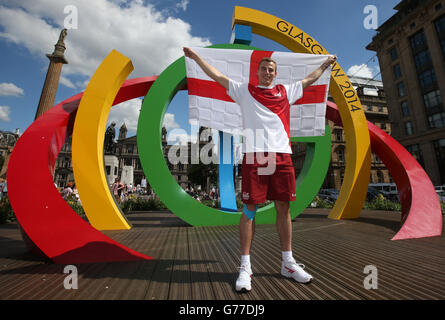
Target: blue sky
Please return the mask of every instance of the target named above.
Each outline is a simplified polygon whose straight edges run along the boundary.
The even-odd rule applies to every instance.
[[[260,10],[281,18],[295,25],[313,37],[331,53],[337,54],[339,63],[345,71],[356,70],[363,64],[368,63],[357,75],[379,76],[378,61],[374,53],[365,49],[375,34],[375,30],[365,28],[363,22],[367,15],[363,11],[368,4],[377,7],[377,17],[379,26],[397,11],[392,9],[400,0],[340,0],[336,1],[322,0],[303,1],[289,0],[279,1],[177,0],[155,0],[151,1],[135,0],[0,0],[0,130],[14,131],[18,127],[22,133],[33,121],[49,62],[44,53],[52,52],[66,18],[72,11],[63,12],[67,5],[74,5],[77,10],[77,29],[68,29],[66,57],[70,63],[63,68],[61,83],[56,98],[56,104],[84,90],[91,76],[104,58],[114,48],[132,59],[135,69],[129,78],[157,75],[167,66],[181,56],[181,46],[203,46],[228,42],[231,34],[231,23],[234,5],[238,5]],[[165,122],[169,130],[181,129],[189,130],[186,92],[176,96],[168,108]],[[114,107],[108,121],[115,120],[119,126],[125,121],[130,130],[130,134],[135,134],[140,100],[133,101]],[[289,51],[274,42],[254,35],[252,45],[269,50]]]

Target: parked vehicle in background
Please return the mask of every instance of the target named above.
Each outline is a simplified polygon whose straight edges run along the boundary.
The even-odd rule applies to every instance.
[[[378,191],[380,193],[387,199],[391,201],[398,202],[400,201],[398,192],[397,187],[395,183],[373,183],[369,184],[368,189],[369,191],[369,187],[371,187]]]
[[[369,202],[371,202],[378,197],[381,193],[376,189],[373,187],[368,187],[368,190],[366,200]]]
[[[441,202],[445,202],[445,190],[443,191],[437,191],[436,189],[436,193],[438,194],[439,199]]]
[[[339,194],[339,190],[333,189],[320,189],[318,193],[318,197],[323,200],[324,200],[330,203],[335,203],[335,202],[337,199]]]

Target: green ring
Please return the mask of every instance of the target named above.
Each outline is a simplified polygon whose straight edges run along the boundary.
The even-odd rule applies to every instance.
[[[137,139],[139,156],[143,170],[152,188],[163,203],[177,216],[186,222],[194,226],[236,225],[239,221],[241,213],[227,212],[205,206],[188,195],[178,184],[171,174],[166,163],[162,147],[161,133],[164,116],[169,104],[177,92],[183,88],[186,84],[185,58],[181,57],[164,70],[152,86],[144,99],[138,120]],[[291,203],[291,217],[295,218],[314,198],[323,182],[329,165],[331,144],[329,126],[324,137],[292,138],[292,141],[308,142],[308,149],[302,172],[298,178],[296,192],[299,200]],[[275,206],[271,204],[258,210],[256,219],[256,223],[275,223]],[[257,48],[240,44],[224,44],[209,46],[212,48],[261,50]]]

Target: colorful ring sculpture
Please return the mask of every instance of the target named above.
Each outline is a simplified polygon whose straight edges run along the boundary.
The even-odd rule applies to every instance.
[[[370,133],[372,150],[384,163],[397,186],[402,207],[402,216],[401,227],[392,240],[397,240],[427,237],[440,236],[442,232],[442,216],[440,204],[433,185],[428,176],[421,166],[410,153],[387,133],[368,121],[369,133]],[[337,106],[328,100],[326,117],[338,125],[342,125]]]
[[[82,204],[91,225],[99,230],[115,230],[131,228],[114,201],[113,196],[109,191],[109,187],[105,175],[103,151],[104,134],[110,108],[123,82],[133,69],[130,59],[113,50],[107,57],[92,77],[85,91],[78,108],[72,139],[72,160],[74,177]]]
[[[147,95],[147,92],[157,77],[128,80],[117,93],[119,87],[132,68],[130,60],[113,50],[95,73],[83,97],[79,94],[54,107],[34,122],[19,139],[10,158],[7,177],[11,203],[18,220],[25,233],[40,252],[55,262],[64,264],[147,259],[151,258],[126,247],[105,236],[79,217],[67,204],[53,185],[52,176],[56,159],[67,133],[71,128],[80,100],[81,104],[73,137],[73,159],[75,163],[76,179],[87,216],[96,228],[129,228],[105,186],[103,165],[101,161],[106,114],[110,106],[134,98],[146,95],[138,124],[138,145],[142,164],[150,182],[160,197],[175,214],[194,225],[238,224],[240,214],[233,214],[200,205],[183,191],[172,177],[166,165],[162,151],[160,135],[163,116],[168,104],[176,92],[185,87],[185,71],[183,57],[164,70]],[[336,219],[358,217],[366,195],[370,165],[370,132],[373,149],[387,166],[399,189],[402,203],[403,226],[393,239],[401,239],[441,235],[442,217],[439,201],[429,178],[413,157],[394,140],[366,120],[355,90],[337,63],[332,70],[331,94],[339,104],[338,110],[334,103],[328,103],[327,118],[344,126],[347,146],[346,161],[346,172],[339,198],[329,217]],[[285,21],[262,12],[246,8],[235,7],[234,23],[251,26],[253,32],[270,38],[297,52],[327,53],[316,41],[294,26]],[[307,198],[291,207],[293,217],[304,209],[312,199],[327,171],[330,149],[330,129],[324,137],[291,139],[309,143],[303,171],[297,181],[297,193]],[[271,223],[274,218],[273,207],[269,206],[262,209],[257,219],[257,223]],[[90,185],[100,186],[98,203],[106,206],[107,210],[99,210],[88,194],[91,189]],[[29,181],[38,181],[40,186],[29,193],[23,194],[22,189]],[[226,48],[252,48],[245,45],[219,45]],[[86,134],[87,126],[93,126],[92,131]],[[88,113],[88,108],[97,108]],[[86,162],[94,159],[94,164]],[[109,224],[111,220],[119,221]]]
[[[71,130],[78,106],[83,93],[74,96],[53,107],[35,121],[23,134],[17,142],[11,155],[7,173],[8,186],[10,201],[19,223],[31,243],[27,243],[31,250],[41,253],[56,263],[66,264],[138,260],[151,258],[126,247],[111,239],[98,231],[76,214],[61,196],[53,183],[53,176],[54,166],[59,152],[65,141],[66,132]],[[149,77],[129,80],[125,82],[114,101],[109,102],[114,104],[145,95],[156,77]],[[37,184],[30,192],[24,192],[22,188],[30,183]],[[91,181],[94,185],[97,181]]]

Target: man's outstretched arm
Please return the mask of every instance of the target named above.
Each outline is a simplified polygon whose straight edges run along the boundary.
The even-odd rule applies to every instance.
[[[302,83],[303,89],[311,85],[318,80],[325,70],[332,64],[336,61],[337,57],[336,55],[332,55],[334,56],[329,56],[327,60],[318,68],[315,70],[304,79],[303,78]]]
[[[222,86],[227,90],[228,90],[229,86],[229,78],[223,74],[218,70],[212,66],[207,62],[192,49],[187,47],[184,47],[183,49],[185,56],[194,60],[207,75]]]

